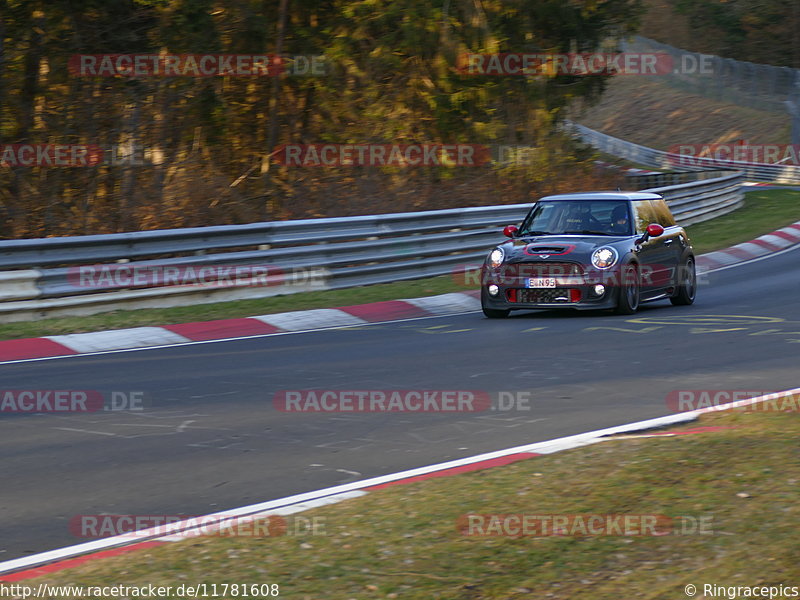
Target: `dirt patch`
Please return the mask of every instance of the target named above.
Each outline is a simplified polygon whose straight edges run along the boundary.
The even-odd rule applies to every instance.
[[[580,124],[632,142],[663,150],[674,144],[724,143],[744,139],[749,143],[778,144],[790,142],[790,121],[789,116],[742,107],[682,91],[654,78],[618,76],[610,81],[607,89],[600,101],[593,106],[576,110],[571,118]]]

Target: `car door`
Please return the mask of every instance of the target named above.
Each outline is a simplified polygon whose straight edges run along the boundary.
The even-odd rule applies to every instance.
[[[671,285],[672,273],[674,266],[672,259],[674,240],[670,242],[666,230],[664,235],[657,237],[650,237],[637,248],[636,253],[640,263],[641,281],[641,297],[645,299],[661,294],[663,290]],[[634,223],[637,235],[643,236],[648,225],[658,223],[658,217],[655,209],[650,200],[638,200],[631,203],[634,210]]]
[[[681,235],[681,229],[676,223],[672,214],[664,200],[652,200],[651,203],[658,223],[664,227],[665,231],[663,236],[664,240],[664,246],[670,251],[664,253],[664,261],[663,266],[668,270],[669,286],[676,285],[678,281],[677,272],[686,244],[685,238]]]

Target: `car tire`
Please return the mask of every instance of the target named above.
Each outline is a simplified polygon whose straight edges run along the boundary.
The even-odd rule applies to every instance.
[[[637,266],[633,263],[629,263],[620,269],[621,278],[618,302],[615,310],[616,314],[625,315],[630,315],[636,313],[639,307],[640,299],[640,295],[639,274]]]
[[[679,269],[679,282],[675,295],[669,299],[673,305],[689,305],[693,304],[696,296],[696,271],[694,258],[690,257]]]

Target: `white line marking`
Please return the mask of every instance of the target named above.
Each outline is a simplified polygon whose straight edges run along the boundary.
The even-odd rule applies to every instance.
[[[548,454],[601,442],[604,438],[622,433],[639,431],[692,421],[702,414],[755,404],[763,400],[800,394],[800,387],[789,390],[767,394],[759,397],[742,400],[718,406],[679,413],[540,442],[514,447],[363,480],[215,513],[202,517],[206,519],[217,517],[219,522],[234,517],[251,516],[258,514],[290,514],[297,511],[298,505],[321,506],[317,502],[330,503],[333,497],[359,491],[369,487],[520,453]],[[163,533],[155,529],[156,533],[147,538],[148,530],[136,532],[139,539],[131,540],[129,534],[86,543],[29,556],[0,563],[0,574],[23,569],[100,550],[142,542],[164,539]],[[181,523],[175,523],[174,527],[179,528]]]
[[[319,507],[334,504],[351,498],[355,498],[367,495],[367,492],[359,491],[353,491],[327,497],[274,510],[257,513],[236,519],[237,523],[244,524],[250,522],[256,519],[272,515],[286,516]],[[184,530],[180,534],[162,537],[157,539],[163,542],[175,542],[182,541],[190,537],[196,537],[215,530],[214,526],[202,526],[195,529],[191,528]],[[218,522],[221,529],[223,523],[232,521],[232,519]]]
[[[62,427],[53,427],[53,429],[67,431],[84,433],[116,437],[119,434],[109,432],[105,432],[97,431],[82,429]]]
[[[183,432],[190,424],[195,422],[195,420],[187,420],[177,427],[176,431],[179,432]]]
[[[336,469],[337,472],[344,473],[353,476],[357,477],[361,475],[361,473],[344,469]]]

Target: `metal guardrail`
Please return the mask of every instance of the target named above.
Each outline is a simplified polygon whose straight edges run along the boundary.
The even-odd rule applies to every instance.
[[[716,178],[726,176],[736,172],[731,170],[712,170],[696,172],[674,171],[659,172],[655,171],[644,171],[637,169],[627,169],[625,173],[626,188],[640,190],[677,185],[697,181]],[[619,167],[598,161],[602,165],[610,167],[620,168]]]
[[[0,241],[0,321],[24,320],[64,314],[89,314],[115,308],[136,308],[222,301],[395,281],[450,273],[460,264],[472,264],[482,261],[487,249],[499,236],[499,227],[522,220],[531,205],[519,204],[353,217],[318,219],[71,237]],[[135,270],[178,268],[184,274],[194,267],[198,271],[195,285],[157,286],[111,277],[95,279],[91,285],[81,285],[79,265],[88,266],[98,263],[112,272],[125,267]],[[266,267],[270,275],[258,284],[247,278],[219,285],[200,277],[200,267],[249,267]]]
[[[0,321],[24,320],[66,314],[91,314],[105,310],[202,303],[364,285],[448,274],[482,262],[489,248],[502,237],[499,227],[521,221],[531,204],[519,204],[352,217],[316,219],[88,236],[0,241]],[[743,201],[741,173],[726,172],[714,177],[650,190],[664,195],[679,223],[693,224],[736,209]],[[183,285],[159,285],[146,278],[140,281],[110,277],[94,280],[91,285],[81,285],[80,268],[140,271],[174,268],[185,274],[194,268],[195,279],[182,278]],[[249,278],[225,282],[214,279],[224,267],[242,267],[265,266],[269,274],[259,285]],[[210,279],[200,273],[203,267],[214,273]]]
[[[680,169],[688,172],[695,171],[728,169],[742,172],[747,180],[793,185],[800,185],[800,167],[745,162],[683,155],[661,151],[636,144],[594,130],[576,123],[567,122],[564,127],[585,143],[601,151],[616,157],[625,159],[638,164],[661,169]]]
[[[327,218],[269,222],[230,226],[218,226],[69,237],[11,240],[0,242],[0,270],[23,267],[37,267],[66,263],[78,264],[93,261],[106,261],[176,253],[199,252],[215,249],[269,245],[307,244],[311,242],[328,242],[393,234],[403,235],[448,229],[485,227],[502,223],[510,215],[526,210],[529,204],[491,207],[481,207],[336,218]]]
[[[744,199],[741,184],[745,181],[741,172],[732,172],[724,176],[671,186],[650,188],[646,191],[660,194],[664,197],[678,223],[685,226],[701,222],[729,213],[743,205]]]

